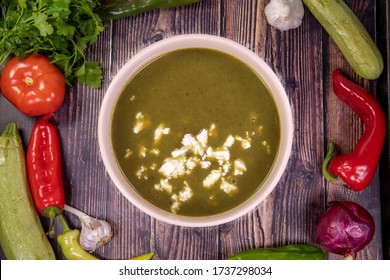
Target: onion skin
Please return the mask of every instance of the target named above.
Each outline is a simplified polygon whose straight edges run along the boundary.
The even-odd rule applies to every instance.
[[[368,245],[371,241],[375,232],[375,224],[373,218],[369,212],[357,203],[346,201],[338,201],[332,203],[328,209],[320,219],[317,225],[317,240],[320,246],[329,252],[344,256],[344,258],[356,258],[356,253]]]

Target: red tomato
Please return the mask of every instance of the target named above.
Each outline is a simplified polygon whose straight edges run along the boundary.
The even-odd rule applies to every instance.
[[[36,116],[55,112],[63,104],[65,93],[65,79],[63,75],[50,61],[47,57],[38,54],[36,55],[30,55],[21,60],[17,57],[12,58],[4,67],[1,76],[0,86],[4,97],[23,113],[30,116]]]

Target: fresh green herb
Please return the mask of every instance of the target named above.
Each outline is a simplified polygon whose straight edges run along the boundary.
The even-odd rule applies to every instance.
[[[92,10],[99,5],[99,0],[1,0],[0,37],[0,64],[4,63],[7,57],[12,54],[22,58],[26,55],[40,53],[47,56],[63,73],[69,85],[76,77],[78,82],[96,88],[100,87],[102,76],[102,71],[98,62],[88,61],[85,55],[88,46],[97,42],[98,36],[104,29],[101,18]]]

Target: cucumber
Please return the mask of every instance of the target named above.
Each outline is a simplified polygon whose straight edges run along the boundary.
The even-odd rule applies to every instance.
[[[371,80],[377,79],[383,71],[384,64],[381,54],[367,31],[361,22],[350,8],[341,0],[303,0],[304,3],[314,16],[320,23],[338,47],[351,67],[357,74],[363,78]]]
[[[25,156],[20,136],[15,123],[11,123],[6,126],[0,138],[0,244],[6,258],[9,259],[37,260],[41,259],[48,260],[55,260],[55,255],[53,249],[46,236],[38,215],[35,209],[28,183],[25,162]]]

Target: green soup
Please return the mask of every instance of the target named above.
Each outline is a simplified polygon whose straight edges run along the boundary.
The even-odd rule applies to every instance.
[[[123,173],[140,195],[153,204],[169,212],[190,216],[201,216],[221,213],[242,203],[257,190],[268,174],[277,154],[280,140],[280,131],[279,116],[274,100],[260,78],[245,64],[233,57],[221,52],[200,48],[174,51],[156,59],[134,75],[125,87],[119,97],[113,113],[112,126],[112,145]]]

